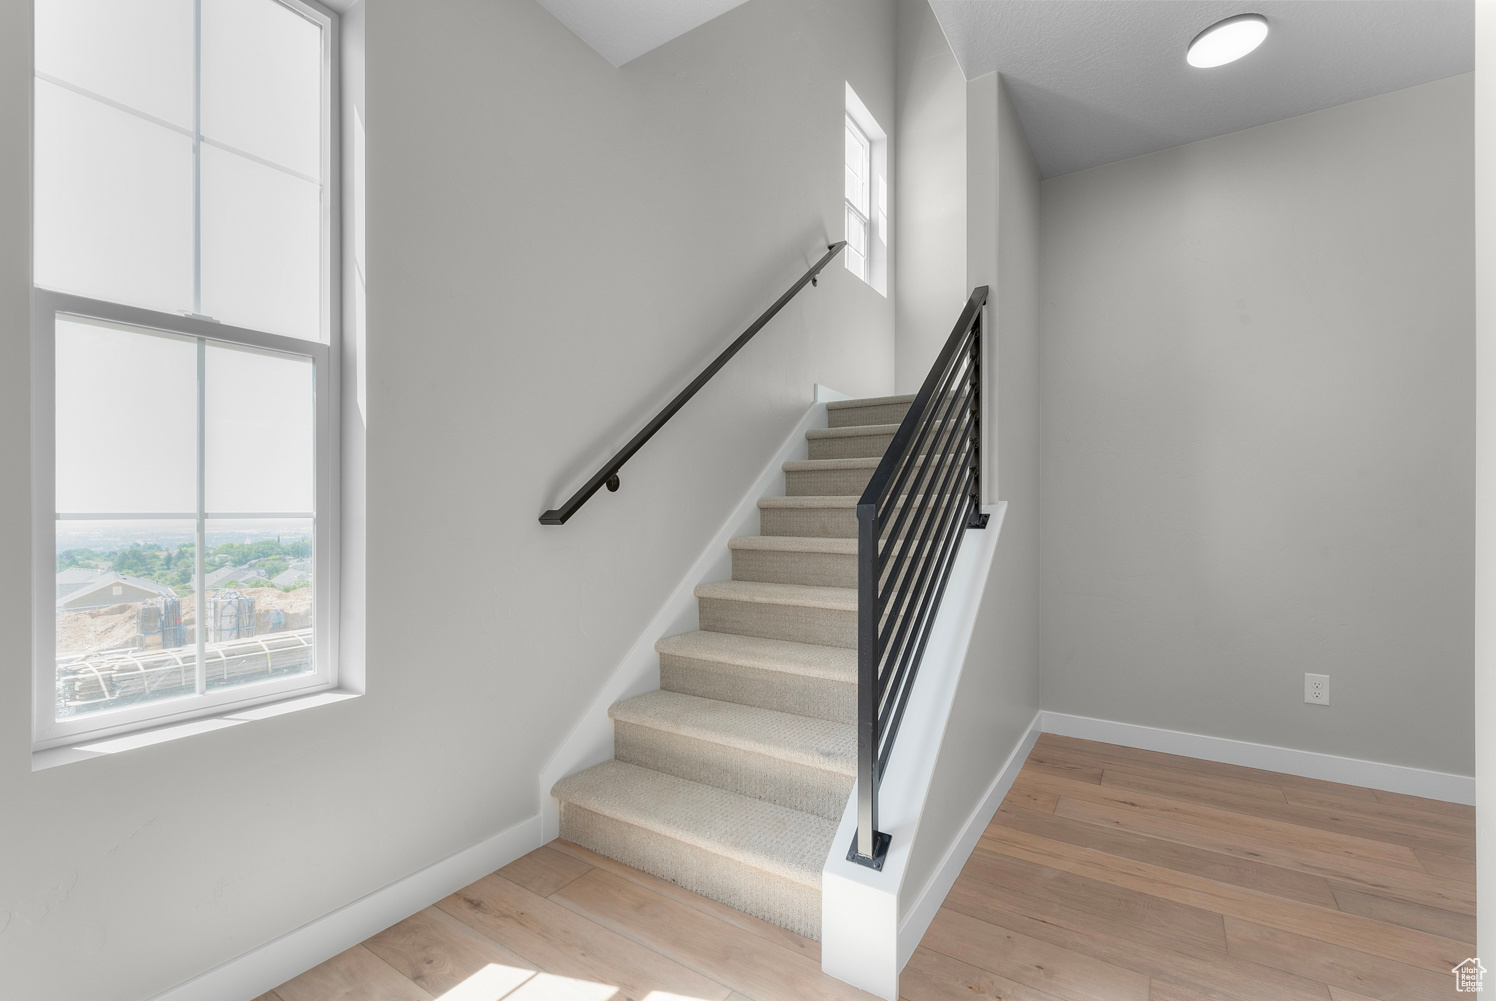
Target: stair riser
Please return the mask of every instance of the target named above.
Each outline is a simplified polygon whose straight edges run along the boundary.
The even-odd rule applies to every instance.
[[[832,821],[839,820],[851,790],[853,777],[664,730],[614,720],[615,759],[769,802],[818,815]]]
[[[855,723],[857,717],[855,684],[765,670],[733,664],[724,664],[662,654],[660,658],[661,689],[727,702],[805,715],[807,706],[816,707],[813,716],[843,723]]]
[[[802,884],[717,853],[563,802],[560,806],[560,835],[564,839],[815,940],[820,938],[821,897],[819,888]]]
[[[876,470],[871,465],[860,468],[826,468],[792,469],[786,471],[786,496],[857,496],[863,492]],[[948,472],[948,468],[955,456],[948,452],[924,469],[926,458],[922,456],[901,487],[902,493],[922,493],[931,488],[958,482],[962,471]]]
[[[870,468],[791,470],[786,472],[786,496],[831,496],[860,495],[866,487],[875,469]]]
[[[879,424],[897,424],[902,421],[909,408],[909,403],[885,404],[871,406],[828,409],[828,426],[834,428],[872,425]]]
[[[829,538],[857,538],[857,526],[855,508],[782,508],[760,508],[760,534],[767,536],[787,536]]]
[[[849,648],[856,648],[856,611],[762,602],[711,598],[699,598],[698,602],[700,626],[703,630]]]
[[[734,580],[836,587],[855,587],[857,583],[857,558],[855,554],[775,551],[771,550],[735,549],[732,553],[732,572]]]
[[[882,457],[892,440],[892,433],[886,434],[846,437],[818,438],[808,439],[808,459],[820,459],[870,457]]]

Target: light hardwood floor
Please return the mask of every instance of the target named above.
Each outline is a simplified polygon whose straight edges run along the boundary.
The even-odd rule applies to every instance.
[[[1367,1001],[1457,997],[1451,968],[1474,952],[1474,819],[1473,808],[1045,734],[1036,746],[900,980],[906,1001]],[[258,1001],[555,1001],[790,1001],[871,997],[820,974],[818,944],[565,842],[557,840],[261,997]]]

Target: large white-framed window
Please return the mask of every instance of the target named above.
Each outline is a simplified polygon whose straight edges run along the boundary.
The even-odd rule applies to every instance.
[[[844,197],[846,250],[844,260],[846,268],[882,294],[886,295],[890,236],[888,205],[888,138],[849,83],[846,87],[846,112],[844,122]]]
[[[338,681],[341,310],[338,19],[327,8],[299,0],[35,0],[32,361],[34,576],[34,747],[41,750],[330,688]]]

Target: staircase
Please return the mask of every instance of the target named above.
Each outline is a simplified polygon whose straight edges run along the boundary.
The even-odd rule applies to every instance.
[[[761,535],[731,540],[733,579],[697,586],[700,630],[659,640],[661,689],[612,705],[616,757],[556,783],[561,837],[811,938],[820,938],[821,872],[856,776],[857,552],[855,505],[914,397],[900,396],[829,403],[829,428],[807,432],[809,459],[784,464],[787,496],[759,500]]]

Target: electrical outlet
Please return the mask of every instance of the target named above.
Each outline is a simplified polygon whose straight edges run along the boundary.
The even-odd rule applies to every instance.
[[[1305,703],[1327,706],[1331,703],[1329,691],[1330,679],[1328,675],[1306,673],[1304,677],[1304,699]]]

